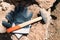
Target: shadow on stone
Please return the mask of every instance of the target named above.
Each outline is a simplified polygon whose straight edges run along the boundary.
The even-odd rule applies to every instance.
[[[51,12],[52,12],[56,9],[56,5],[60,2],[60,0],[56,0],[56,1],[51,8]]]
[[[57,17],[53,15],[51,15],[52,19],[55,20],[57,19]]]

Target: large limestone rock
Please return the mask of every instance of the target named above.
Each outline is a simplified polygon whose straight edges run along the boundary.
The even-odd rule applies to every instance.
[[[56,0],[36,0],[36,3],[37,1],[39,5],[42,9],[43,8],[47,9],[53,6],[53,2],[54,4]]]

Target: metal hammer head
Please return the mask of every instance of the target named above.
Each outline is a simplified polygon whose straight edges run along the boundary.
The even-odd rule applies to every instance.
[[[51,13],[51,9],[45,10],[47,9],[41,8],[40,10],[42,18],[45,23],[50,23],[51,19],[51,15],[50,17]]]

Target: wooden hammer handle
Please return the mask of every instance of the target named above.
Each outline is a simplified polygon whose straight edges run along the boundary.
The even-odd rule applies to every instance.
[[[8,34],[9,33],[19,29],[28,25],[38,21],[42,19],[42,17],[38,17],[34,19],[23,23],[13,27],[7,29]]]

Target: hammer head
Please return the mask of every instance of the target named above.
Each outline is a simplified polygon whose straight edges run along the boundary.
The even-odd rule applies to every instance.
[[[51,13],[51,9],[46,10],[43,8],[40,9],[41,15],[45,23],[50,23],[51,19],[51,15],[50,17]]]

